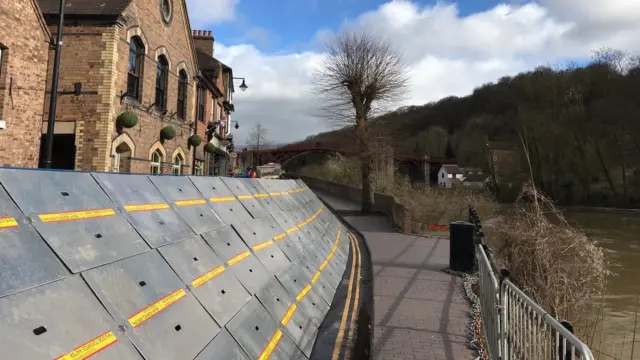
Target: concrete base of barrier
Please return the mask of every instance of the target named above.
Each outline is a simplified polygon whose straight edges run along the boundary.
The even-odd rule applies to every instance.
[[[0,349],[18,359],[84,359],[99,353],[99,359],[308,359],[311,355],[320,325],[328,312],[345,270],[350,247],[344,226],[300,180],[277,180],[66,172],[15,169],[0,169],[0,343]]]

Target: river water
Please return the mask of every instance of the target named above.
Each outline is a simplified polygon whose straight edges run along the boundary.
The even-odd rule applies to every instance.
[[[640,211],[629,211],[598,209],[577,209],[573,208],[564,210],[566,219],[580,226],[590,238],[596,239],[605,250],[606,255],[611,264],[611,269],[615,274],[607,280],[607,294],[603,302],[604,306],[604,320],[602,328],[596,331],[596,337],[591,345],[596,359],[608,360],[613,359],[629,359],[640,360],[640,312],[638,316],[638,326],[636,338],[635,349],[632,347],[636,314],[640,293]],[[632,358],[632,348],[634,353]]]

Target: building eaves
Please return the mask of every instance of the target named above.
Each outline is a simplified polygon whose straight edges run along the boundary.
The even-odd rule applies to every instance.
[[[133,0],[66,0],[64,11],[65,15],[121,15]],[[44,15],[58,15],[60,0],[37,0],[41,10]]]

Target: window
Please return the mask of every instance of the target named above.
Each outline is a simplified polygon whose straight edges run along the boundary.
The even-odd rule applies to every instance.
[[[119,172],[128,173],[132,170],[130,169],[131,163],[131,156],[132,154],[131,149],[127,143],[121,142],[116,148],[113,165],[113,172]]]
[[[198,87],[198,121],[203,122],[204,122],[205,108],[205,89],[202,87]]]
[[[173,175],[182,175],[183,171],[182,170],[183,163],[183,159],[181,154],[177,154],[174,158],[173,163],[173,169],[172,171]]]
[[[129,66],[127,84],[127,96],[140,101],[142,72],[145,49],[141,39],[137,36],[133,36],[130,41],[129,62]]]
[[[445,174],[443,172],[441,175],[441,178],[445,179],[443,178],[445,178]]]
[[[211,122],[214,122],[218,119],[215,119],[215,98],[211,98],[211,106],[209,116],[210,114],[210,118],[209,118]]]
[[[196,160],[195,164],[196,168],[196,175],[201,176],[204,174],[204,161],[200,160]]]
[[[156,86],[155,105],[157,109],[162,111],[166,110],[167,100],[168,76],[168,61],[164,55],[159,55],[157,63]]]
[[[171,23],[172,15],[172,4],[170,0],[161,0],[160,4],[161,6],[161,10],[162,18],[165,23],[167,25]]]
[[[150,170],[151,175],[152,174],[160,174],[161,172],[161,164],[163,156],[162,152],[159,150],[157,150],[152,153],[151,159]]]
[[[185,107],[186,101],[187,85],[188,83],[186,71],[182,70],[179,73],[178,97],[177,110],[177,115],[180,119],[184,120],[186,117],[186,105]]]

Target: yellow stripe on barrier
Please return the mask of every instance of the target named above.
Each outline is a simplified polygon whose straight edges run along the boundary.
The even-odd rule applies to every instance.
[[[258,359],[259,360],[265,360],[269,359],[269,358],[275,349],[280,340],[282,336],[282,332],[279,328],[273,335],[263,351],[262,352]]]
[[[111,331],[109,331],[79,346],[69,353],[56,358],[55,360],[82,360],[87,359],[92,356],[104,350],[118,341],[116,335]]]
[[[116,214],[113,209],[108,208],[106,209],[100,209],[80,211],[53,213],[39,214],[38,216],[43,223],[63,222],[70,221],[89,219],[104,217],[115,216]]]
[[[249,257],[250,253],[249,251],[245,251],[241,253],[228,260],[227,263],[231,266],[239,262],[248,257]]]
[[[0,217],[0,229],[17,228],[19,225],[16,219],[12,217]]]
[[[283,317],[281,321],[282,325],[285,326],[286,326],[292,317],[295,312],[297,308],[297,305],[294,303],[293,302]]]
[[[224,266],[220,265],[201,275],[192,281],[191,284],[193,287],[197,288],[201,286],[207,282],[213,279],[222,273],[226,270]]]
[[[126,211],[131,212],[153,211],[154,210],[164,210],[169,209],[169,204],[165,203],[154,203],[150,204],[145,204],[125,205],[124,207]]]
[[[229,196],[227,197],[213,197],[209,198],[209,201],[214,203],[225,202],[235,201],[237,199],[233,196]]]
[[[179,289],[164,297],[142,310],[128,318],[128,321],[133,328],[139,326],[178,301],[188,295],[183,289]]]
[[[275,243],[274,242],[273,240],[268,240],[260,244],[253,246],[253,250],[256,251],[262,250],[263,249]]]
[[[264,198],[269,197],[269,194],[265,193],[260,193],[252,195],[256,198]]]
[[[292,233],[298,230],[299,230],[298,226],[294,226],[294,227],[287,229],[286,232],[288,234]]]
[[[320,276],[320,271],[319,271],[317,272],[316,272],[312,278],[312,284],[315,284]]]
[[[284,194],[285,193],[279,192],[270,192],[269,195],[272,196],[280,196]]]
[[[275,236],[274,236],[273,240],[276,241],[277,241],[281,240],[285,238],[287,234],[288,233],[284,232],[280,234],[279,234]]]
[[[253,199],[253,196],[251,195],[241,195],[236,197],[240,200],[244,200]]]
[[[206,204],[206,200],[204,199],[195,199],[191,200],[184,200],[176,201],[175,204],[180,207],[185,206],[201,205]]]
[[[307,284],[300,292],[296,297],[296,300],[299,302],[308,294],[311,289],[311,285],[309,284]]]
[[[327,265],[328,264],[328,260],[325,260],[320,266],[319,268],[321,271],[324,270],[324,269]]]

